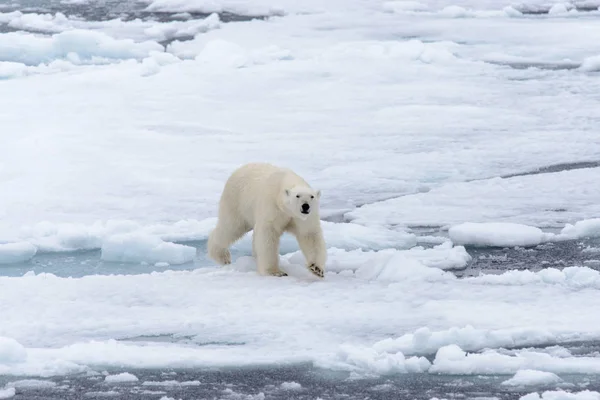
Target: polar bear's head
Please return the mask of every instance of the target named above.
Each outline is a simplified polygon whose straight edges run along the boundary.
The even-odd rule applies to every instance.
[[[321,192],[320,190],[315,190],[309,187],[303,186],[297,186],[285,190],[285,195],[284,204],[287,210],[293,217],[305,220],[318,209]]]

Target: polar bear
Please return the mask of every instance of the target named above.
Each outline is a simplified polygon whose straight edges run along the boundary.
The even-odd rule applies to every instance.
[[[307,268],[318,277],[324,277],[325,264],[327,256],[326,247],[320,222],[319,211],[320,190],[315,190],[301,177],[291,170],[266,163],[249,163],[240,167],[231,174],[224,187],[219,204],[218,221],[208,240],[208,252],[210,257],[221,265],[231,264],[231,256],[229,247],[248,232],[253,230],[253,255],[256,259],[258,272],[262,275],[287,276],[279,267],[279,244],[281,235],[287,231],[295,236],[307,262]]]

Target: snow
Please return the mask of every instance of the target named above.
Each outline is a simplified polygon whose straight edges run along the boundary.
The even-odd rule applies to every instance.
[[[101,262],[143,264],[143,273],[134,276],[125,266],[117,274],[62,278],[43,272],[0,278],[0,376],[45,377],[112,368],[122,369],[266,365],[304,363],[361,374],[426,373],[457,374],[515,374],[512,380],[532,382],[552,374],[598,374],[598,358],[571,355],[565,347],[553,352],[536,347],[600,339],[598,320],[600,272],[580,265],[459,278],[450,271],[466,268],[472,260],[469,246],[533,246],[547,242],[600,237],[600,185],[598,126],[598,12],[575,12],[570,5],[531,1],[521,4],[496,0],[419,1],[147,0],[147,10],[186,13],[179,22],[120,18],[88,22],[67,13],[1,12],[0,16],[0,263],[26,263],[49,253],[55,263],[84,251],[99,250]],[[214,224],[223,183],[239,164],[259,160],[291,167],[322,191],[323,227],[328,249],[325,280],[312,277],[293,237],[283,236],[280,261],[290,277],[259,277],[251,253],[251,233],[235,244],[234,264],[221,268],[205,260],[205,241]],[[224,22],[215,14],[199,17],[191,13],[224,11],[271,17],[263,20]],[[532,398],[595,398],[593,393],[545,392]],[[538,7],[550,11],[544,16],[523,14]],[[175,264],[186,270],[156,272]]]
[[[543,386],[556,384],[561,382],[562,380],[559,376],[553,373],[535,370],[531,370],[523,369],[525,370],[520,370],[511,378],[501,383],[507,386],[515,386],[519,387],[528,386]]]
[[[469,223],[465,223],[453,226],[449,230],[449,236],[453,243],[459,245],[490,246],[504,247],[527,246],[535,246],[540,244],[544,241],[545,236],[541,229],[535,227],[512,223]]]
[[[105,382],[110,383],[119,383],[136,382],[140,380],[134,375],[130,373],[125,372],[119,374],[113,375],[109,375],[105,377]]]
[[[37,248],[31,244],[27,242],[18,242],[16,243],[6,243],[4,244],[0,243],[0,264],[6,264],[22,262],[27,261],[34,257],[37,251]]]

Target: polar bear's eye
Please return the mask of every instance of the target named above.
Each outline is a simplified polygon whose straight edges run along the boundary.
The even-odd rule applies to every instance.
[[[314,195],[311,195],[311,199],[314,199]]]
[[[297,198],[300,198],[300,195],[296,195]]]

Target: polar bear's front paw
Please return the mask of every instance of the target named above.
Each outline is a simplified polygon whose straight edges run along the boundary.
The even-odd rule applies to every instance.
[[[311,263],[308,267],[309,270],[315,275],[322,278],[324,277],[324,269],[318,266],[314,263]]]
[[[284,277],[289,275],[287,273],[280,270],[276,270],[274,271],[269,271],[269,275],[277,277]]]
[[[209,254],[215,261],[221,265],[226,265],[231,264],[231,254],[229,250],[227,249],[213,249]]]

